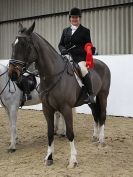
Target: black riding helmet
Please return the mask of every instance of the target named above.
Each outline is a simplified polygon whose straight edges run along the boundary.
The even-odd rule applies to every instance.
[[[72,16],[77,16],[81,17],[81,10],[80,9],[75,7],[76,8],[72,8],[69,13],[69,18]]]

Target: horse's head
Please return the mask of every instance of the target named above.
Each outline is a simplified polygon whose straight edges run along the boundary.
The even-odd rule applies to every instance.
[[[12,53],[11,60],[9,62],[9,77],[13,80],[17,80],[18,77],[28,68],[30,64],[36,61],[37,57],[38,57],[37,52],[34,46],[32,38],[32,33],[34,29],[35,25],[35,21],[28,29],[24,28],[22,24],[19,24],[19,30],[18,35],[17,35],[15,40],[12,45]]]

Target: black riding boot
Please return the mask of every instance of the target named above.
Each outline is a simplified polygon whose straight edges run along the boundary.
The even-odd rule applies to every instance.
[[[82,78],[83,82],[83,83],[85,86],[89,95],[87,99],[83,101],[85,101],[85,103],[95,103],[96,101],[95,102],[95,97],[93,92],[92,83],[90,75],[90,73],[88,73]]]

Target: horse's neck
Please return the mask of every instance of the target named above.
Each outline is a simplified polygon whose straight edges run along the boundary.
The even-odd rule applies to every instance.
[[[3,71],[3,68],[1,71],[1,65],[0,67],[0,74],[1,72],[0,81],[0,98],[3,98],[1,97],[5,98],[5,97],[9,96],[9,93],[17,93],[18,96],[19,90],[15,83],[12,82],[8,75],[8,72],[6,66]]]
[[[64,63],[60,56],[59,55],[47,41],[39,36],[38,34],[34,34],[35,40],[35,44],[36,42],[37,46],[36,48],[38,53],[38,57],[39,57],[37,62],[38,66],[38,69],[41,77],[42,73],[43,73],[44,76],[49,75],[53,75],[61,71],[64,65]]]

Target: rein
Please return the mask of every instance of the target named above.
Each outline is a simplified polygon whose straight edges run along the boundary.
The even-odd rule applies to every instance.
[[[5,72],[0,75],[0,77],[4,75],[6,72],[7,74],[8,68]]]
[[[62,78],[64,73],[67,68],[69,62],[70,61],[66,60],[66,63],[64,67],[63,71],[60,72],[54,75],[48,76],[46,77],[54,77],[60,75],[61,75],[57,81],[51,86],[47,89],[41,92],[40,91],[40,95],[44,94],[45,95],[49,94],[49,93],[58,83]]]
[[[10,79],[9,79],[4,87],[0,93],[0,97],[6,88],[9,83],[9,90],[11,94],[12,92],[10,90]],[[5,72],[0,75],[0,77],[7,73],[8,72],[8,68]],[[15,88],[15,85],[14,86]],[[15,89],[16,91],[16,88]]]

